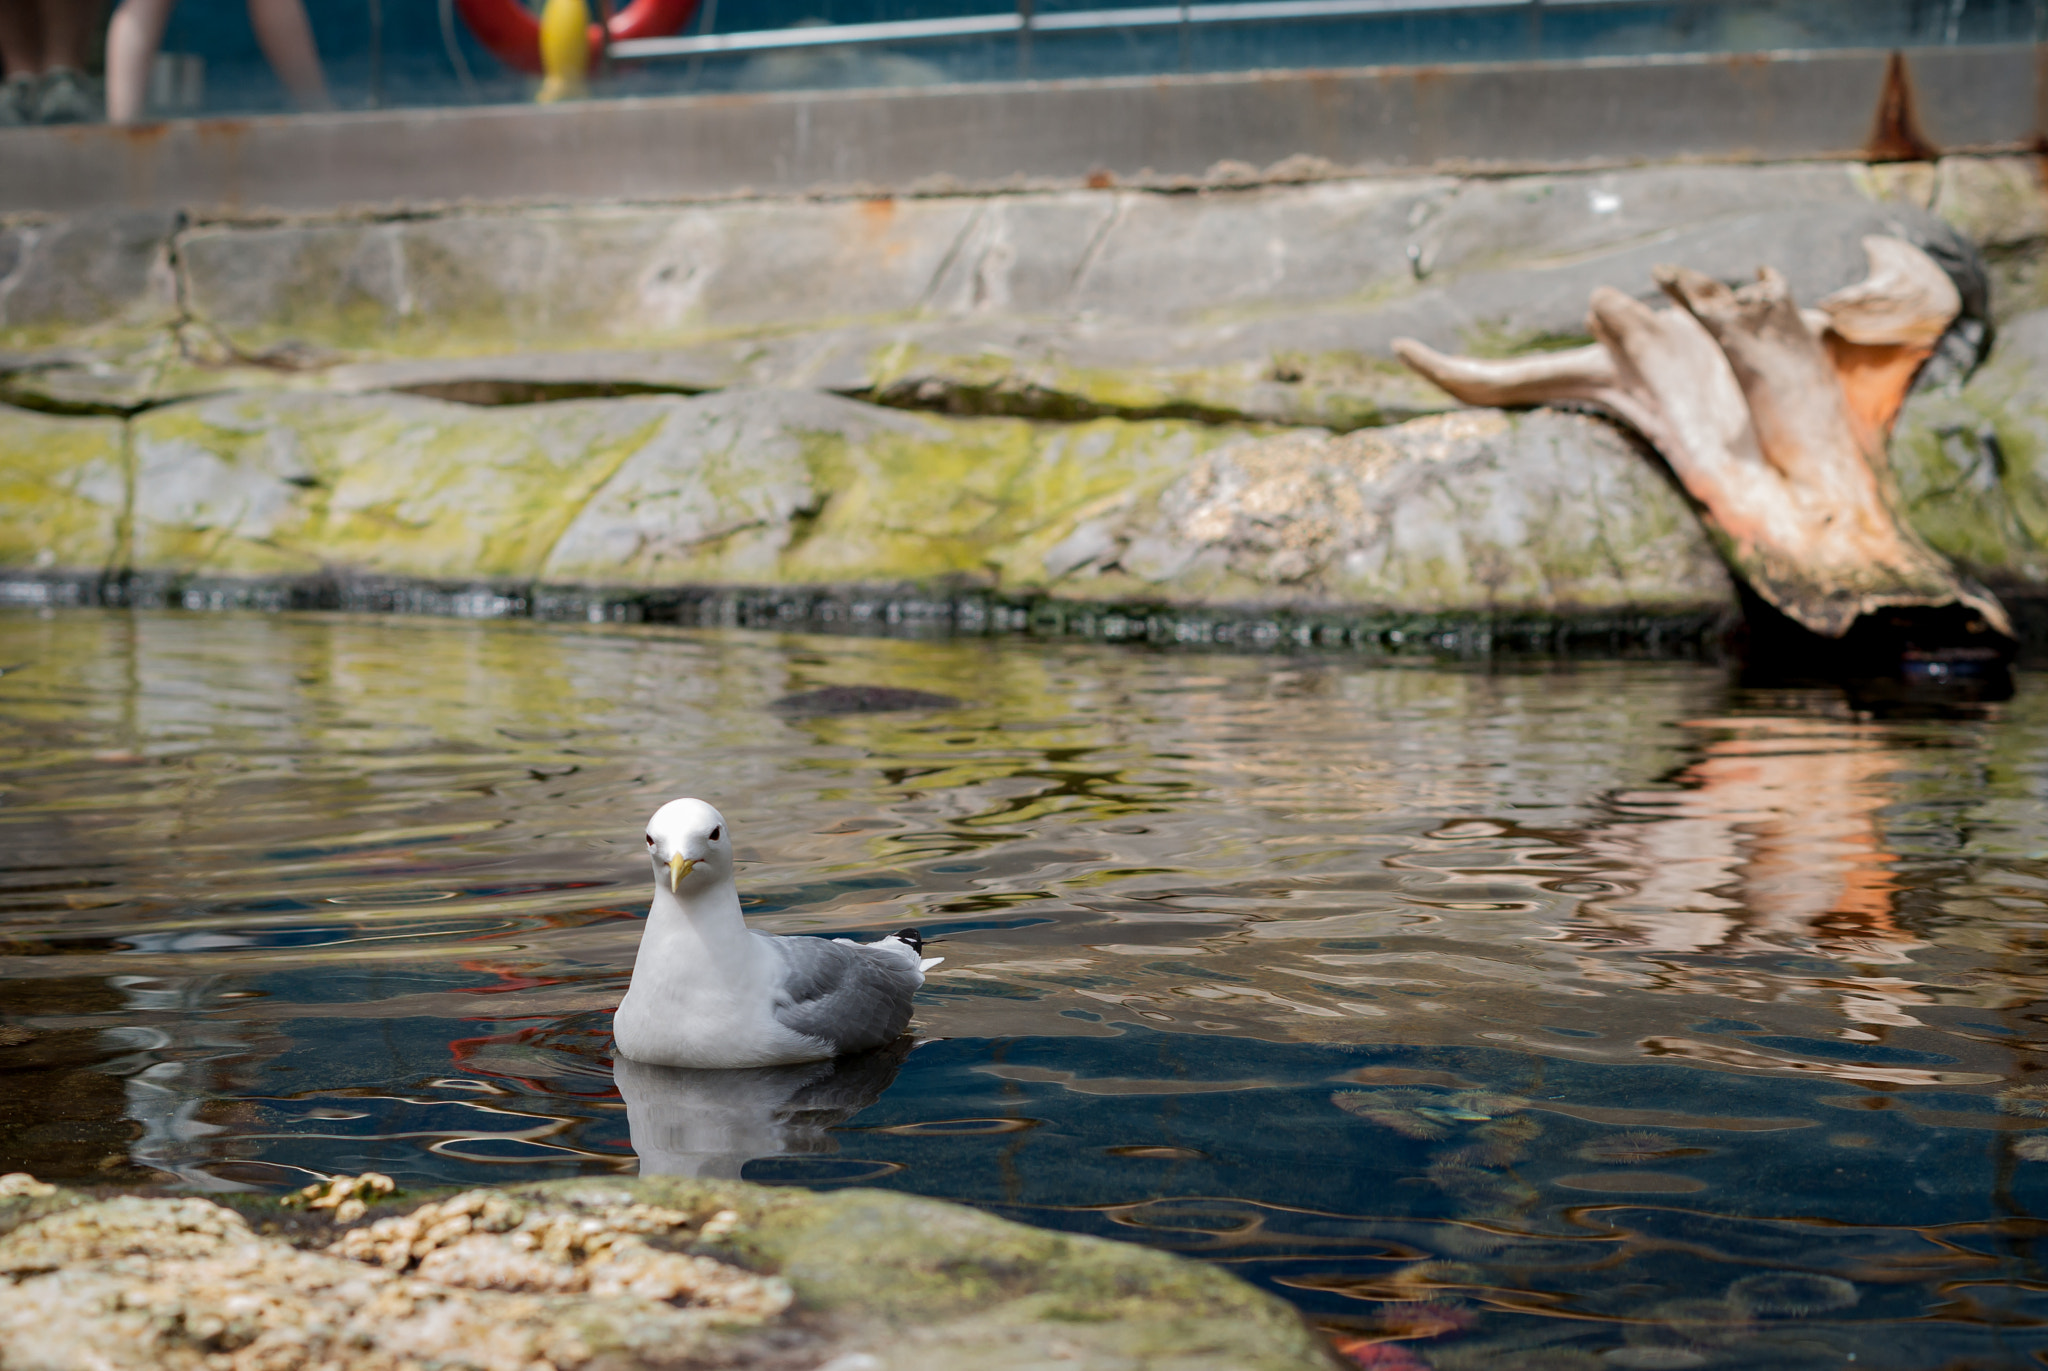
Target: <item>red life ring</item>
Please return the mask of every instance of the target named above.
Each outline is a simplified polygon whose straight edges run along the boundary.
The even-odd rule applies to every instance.
[[[478,40],[506,65],[531,74],[542,74],[538,18],[516,0],[454,0],[455,7]],[[607,26],[610,42],[673,34],[691,21],[699,0],[633,0],[612,18],[608,26],[591,25],[589,39],[593,67],[601,55]]]

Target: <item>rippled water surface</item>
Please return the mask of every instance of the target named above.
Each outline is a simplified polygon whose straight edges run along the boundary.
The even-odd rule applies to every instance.
[[[813,1185],[874,1184],[962,1200],[1034,1223],[1141,1241],[1221,1261],[1299,1304],[1369,1364],[1408,1367],[2024,1366],[2048,1360],[2048,1078],[2038,1071],[2048,932],[2048,679],[1978,719],[1868,721],[1825,693],[1743,693],[1711,665],[1603,662],[1487,669],[985,641],[922,642],[538,624],[84,612],[0,617],[0,760],[0,1166],[58,1179],[282,1190],[317,1172],[383,1170],[414,1186],[663,1168]],[[750,917],[766,931],[867,935],[914,922],[947,960],[920,998],[920,1046],[830,1073],[612,1073],[609,1034],[648,900],[640,825],[658,802],[692,792],[718,803],[733,826]],[[776,698],[830,684],[901,686],[958,696],[958,708],[849,716],[775,711]]]

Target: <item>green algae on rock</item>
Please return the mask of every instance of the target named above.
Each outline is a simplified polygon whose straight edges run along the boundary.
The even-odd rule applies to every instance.
[[[936,420],[809,392],[734,391],[693,399],[610,399],[491,410],[404,395],[335,396],[282,392],[241,393],[161,408],[134,419],[134,570],[175,575],[286,576],[319,573],[612,584],[894,582],[963,575],[985,581],[1005,548],[1058,540],[1072,511],[1149,479],[1169,478],[1205,449],[1244,436],[1244,431],[1166,421],[1039,427],[1020,420]]]
[[[819,1194],[720,1181],[590,1179],[467,1193],[433,1203],[384,1202],[360,1225],[344,1229],[300,1218],[283,1225],[272,1201],[86,1196],[11,1176],[0,1188],[0,1369],[160,1367],[252,1371],[318,1366],[359,1371],[570,1371],[574,1368],[814,1367],[838,1357],[900,1371],[1038,1367],[1052,1360],[1084,1371],[1327,1371],[1336,1364],[1291,1307],[1212,1266],[1130,1245],[1035,1230],[943,1202],[863,1189]]]
[[[1007,548],[1062,536],[1074,511],[1144,481],[1174,474],[1202,450],[1242,437],[1245,431],[1166,421],[1047,427],[1013,419],[939,420],[808,392],[734,391],[677,404],[660,438],[641,447],[588,501],[548,556],[540,574],[546,582],[641,586],[686,583],[814,584],[835,581],[912,581],[959,576],[986,582]]]
[[[115,419],[51,416],[0,406],[0,565],[41,570],[100,573],[125,563],[129,476],[125,426]]]
[[[2030,312],[2005,323],[1992,358],[1965,386],[1912,396],[1901,413],[1891,444],[1891,464],[1909,521],[1935,548],[1993,587],[2048,584],[2048,390],[2048,310]]]
[[[1685,503],[1614,429],[1596,420],[1546,411],[1516,415],[1481,409],[1333,438],[1312,429],[1219,449],[1167,489],[1080,528],[1045,559],[1061,587],[1105,599],[1120,591],[1215,603],[1351,604],[1430,612],[1500,613],[1631,610],[1666,613],[1709,610],[1728,601],[1727,577]]]
[[[45,560],[57,569],[110,570],[179,583],[384,577],[625,592],[681,587],[788,589],[867,585],[1099,604],[1467,615],[1582,614],[1714,615],[1730,601],[1726,579],[1683,502],[1609,426],[1576,415],[1469,412],[1334,437],[1322,429],[1280,431],[1162,419],[1053,424],[912,414],[812,392],[734,390],[696,398],[631,398],[488,409],[408,396],[248,392],[164,407],[128,422],[133,465],[94,466],[50,441],[40,457],[60,484],[99,472],[83,509],[103,536]],[[40,489],[0,513],[0,547],[20,544],[8,561],[33,568],[47,531]],[[118,423],[19,415],[18,431],[100,442],[121,458]]]
[[[135,568],[253,576],[303,574],[329,567],[411,576],[531,577],[590,492],[661,428],[672,401],[574,402],[519,411],[481,409],[406,396],[333,396],[272,392],[222,396],[153,410],[132,421],[135,451]]]

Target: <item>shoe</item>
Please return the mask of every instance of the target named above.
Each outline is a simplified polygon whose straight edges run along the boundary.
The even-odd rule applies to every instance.
[[[34,122],[33,112],[38,83],[38,78],[25,74],[17,74],[0,83],[0,128],[24,126]]]
[[[104,117],[104,105],[94,82],[82,72],[68,68],[53,68],[42,75],[32,115],[36,123],[47,125],[101,121]]]

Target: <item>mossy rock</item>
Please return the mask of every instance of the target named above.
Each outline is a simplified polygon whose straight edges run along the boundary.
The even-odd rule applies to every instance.
[[[515,410],[486,409],[400,395],[348,396],[243,392],[157,409],[135,418],[134,567],[147,572],[256,576],[303,575],[331,568],[420,577],[531,577],[594,489],[660,430],[678,402],[663,400],[577,402]]]
[[[2048,385],[2048,311],[2035,311],[2005,324],[1990,360],[1965,387],[1914,395],[1901,413],[1891,444],[1891,462],[1909,523],[1940,551],[1995,587],[2037,588],[2048,583]]]
[[[129,476],[126,437],[122,422],[113,419],[51,416],[0,405],[0,565],[58,572],[100,572],[119,565],[124,558]]]
[[[1043,564],[1057,594],[1105,601],[1155,598],[1167,603],[1328,609],[1343,606],[1394,612],[1492,616],[1715,613],[1733,600],[1728,576],[1682,498],[1617,428],[1597,419],[1548,411],[1469,410],[1333,438],[1316,430],[1297,430],[1217,450],[1161,491],[1139,491],[1047,552]]]
[[[687,1178],[582,1179],[472,1193],[410,1223],[466,1205],[482,1227],[423,1240],[441,1246],[410,1265],[375,1248],[426,1196],[396,1196],[345,1227],[266,1199],[95,1197],[49,1187],[0,1200],[0,1369],[292,1364],[278,1356],[319,1352],[324,1365],[363,1369],[430,1363],[443,1371],[815,1367],[830,1362],[874,1371],[1000,1371],[1055,1365],[1080,1371],[1334,1371],[1339,1363],[1293,1308],[1211,1265],[1141,1247],[1030,1228],[958,1205],[880,1190],[821,1193]],[[651,1296],[645,1284],[602,1290],[597,1279],[553,1293],[524,1284],[487,1251],[507,1222],[547,1215],[586,1237],[588,1255],[552,1259],[557,1274],[616,1261],[619,1241],[664,1270],[708,1270],[752,1305],[708,1304],[701,1285],[676,1300]]]
[[[737,390],[696,398],[605,399],[495,408],[391,394],[237,393],[157,409],[133,419],[133,569],[152,575],[262,578],[338,574],[607,585],[905,583],[959,580],[993,583],[1012,564],[1029,566],[1092,505],[1174,478],[1203,453],[1252,431],[1167,420],[1038,426],[1019,419],[937,419],[812,392]],[[26,548],[0,564],[32,562]]]
[[[950,1371],[1046,1365],[1160,1371],[1334,1368],[1336,1362],[1294,1308],[1212,1265],[1134,1245],[1037,1229],[942,1201],[865,1188],[818,1193],[759,1187],[737,1182],[655,1177],[629,1182],[558,1182],[532,1188],[538,1194],[621,1187],[644,1202],[684,1208],[711,1203],[742,1215],[734,1247],[791,1282],[801,1308],[832,1317],[842,1346],[873,1352],[890,1371]]]

